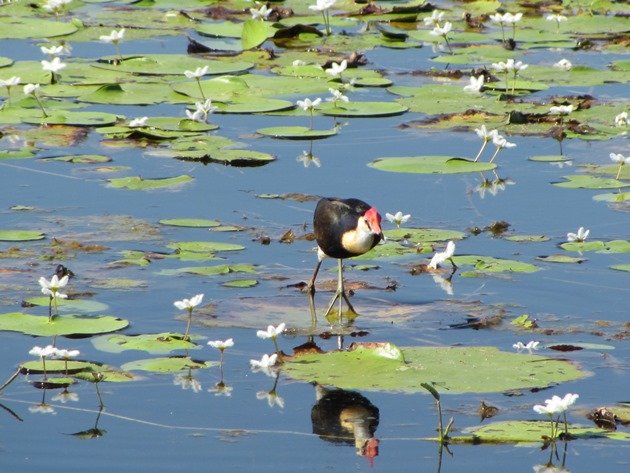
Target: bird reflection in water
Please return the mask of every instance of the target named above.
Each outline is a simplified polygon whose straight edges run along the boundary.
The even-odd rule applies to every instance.
[[[338,389],[327,389],[320,385],[316,385],[316,403],[313,407],[311,413],[313,432],[323,440],[334,443],[355,445],[357,455],[366,457],[371,465],[379,452],[379,441],[374,435],[379,423],[379,410],[366,398],[357,392]]]

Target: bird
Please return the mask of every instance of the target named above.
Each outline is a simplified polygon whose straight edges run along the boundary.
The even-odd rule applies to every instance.
[[[344,288],[342,260],[364,254],[376,246],[384,238],[381,227],[381,217],[376,208],[359,199],[353,198],[344,199],[335,197],[324,197],[319,200],[315,209],[313,219],[313,225],[315,238],[318,245],[318,261],[311,279],[307,286],[307,291],[310,297],[311,315],[315,319],[314,303],[315,281],[323,260],[327,257],[338,259],[338,282],[336,291],[325,313],[325,317],[329,314],[336,301],[343,299],[352,313],[356,313],[345,292]]]

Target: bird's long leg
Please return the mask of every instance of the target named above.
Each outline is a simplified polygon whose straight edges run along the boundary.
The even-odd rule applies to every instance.
[[[321,260],[319,260],[314,271],[313,275],[306,288],[309,300],[309,308],[311,316],[311,323],[314,328],[317,322],[317,318],[314,299],[315,289],[315,281],[321,266]]]
[[[335,302],[339,299],[341,305],[341,298],[346,301],[350,311],[353,313],[356,313],[350,301],[345,292],[344,286],[343,273],[343,264],[342,259],[338,259],[338,282],[337,289],[334,296],[333,296],[325,313],[325,317],[330,313]],[[341,319],[341,306],[339,312]]]

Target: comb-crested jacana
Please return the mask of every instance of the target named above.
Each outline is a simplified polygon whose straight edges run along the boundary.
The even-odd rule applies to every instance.
[[[325,314],[328,315],[336,301],[341,298],[345,300],[350,310],[355,313],[354,309],[347,296],[344,289],[342,260],[348,258],[364,254],[378,244],[383,238],[380,222],[382,218],[376,209],[365,202],[358,199],[322,198],[318,203],[315,209],[313,223],[315,236],[318,246],[318,261],[312,277],[307,287],[310,297],[312,315],[314,316],[314,305],[315,281],[323,259],[329,257],[338,259],[338,282],[336,292],[329,304]]]

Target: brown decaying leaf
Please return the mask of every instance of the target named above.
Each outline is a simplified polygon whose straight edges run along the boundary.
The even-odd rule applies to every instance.
[[[479,406],[477,410],[478,413],[481,421],[485,420],[485,419],[494,417],[498,413],[499,409],[496,407],[489,405],[488,405],[483,401],[481,401]]]
[[[295,234],[292,229],[288,229],[280,238],[280,242],[283,243],[293,243],[296,237]]]
[[[620,423],[620,420],[615,413],[606,407],[600,407],[589,413],[588,413],[586,417],[591,420],[599,427],[606,430],[613,431],[617,430],[617,423]]]
[[[581,347],[569,344],[559,344],[555,345],[548,346],[548,348],[557,351],[565,352],[574,351],[578,351],[583,349],[583,347]]]

